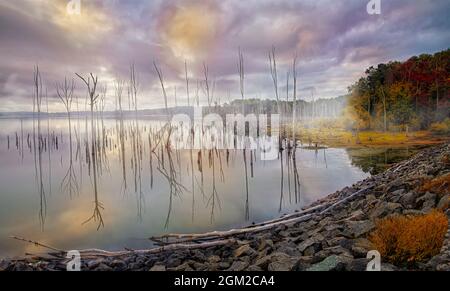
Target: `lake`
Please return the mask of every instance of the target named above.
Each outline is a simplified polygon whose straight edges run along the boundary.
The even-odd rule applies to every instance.
[[[227,229],[264,221],[299,209],[342,188],[383,170],[387,164],[409,157],[415,149],[349,149],[341,148],[316,149],[297,148],[294,159],[286,150],[278,159],[265,161],[261,160],[257,151],[246,150],[246,161],[243,150],[218,151],[178,150],[169,155],[162,143],[158,145],[154,128],[156,122],[150,120],[124,121],[109,119],[95,121],[95,130],[98,141],[92,148],[90,129],[91,123],[81,119],[71,120],[72,131],[69,137],[68,121],[64,119],[41,120],[39,124],[31,119],[3,119],[0,123],[0,258],[44,251],[34,246],[10,239],[12,235],[23,237],[68,250],[91,248],[118,250],[125,248],[137,249],[153,247],[148,237],[169,232],[191,233]],[[93,148],[97,149],[95,166],[92,156]]]

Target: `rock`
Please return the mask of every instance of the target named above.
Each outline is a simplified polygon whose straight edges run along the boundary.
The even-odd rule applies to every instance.
[[[255,251],[247,244],[245,245],[244,245],[235,250],[233,254],[236,258],[240,257],[244,255],[250,255],[254,253]]]
[[[313,258],[314,257],[308,256],[302,256],[301,258],[300,256],[297,262],[293,268],[293,271],[304,271],[311,266],[312,263],[314,263]]]
[[[166,267],[163,265],[156,265],[152,267],[149,271],[166,271]]]
[[[381,271],[396,271],[397,269],[397,267],[391,264],[387,263],[382,263],[381,266]]]
[[[369,220],[366,220],[362,221],[349,221],[346,223],[347,227],[347,232],[348,232],[354,237],[359,237],[370,232],[371,231],[375,228],[375,224],[371,221]]]
[[[359,258],[357,259],[351,260],[349,264],[346,267],[346,271],[355,271],[357,272],[366,271],[367,267],[368,262],[369,264],[369,259],[365,258]]]
[[[248,263],[240,261],[234,261],[232,265],[226,270],[229,271],[236,271],[234,272],[242,271],[248,267],[249,265]]]
[[[222,269],[226,269],[230,267],[230,263],[226,262],[220,262],[219,264],[219,268]]]
[[[417,193],[412,191],[407,193],[400,198],[400,203],[406,208],[414,208],[416,199],[417,199]]]
[[[406,191],[403,189],[398,189],[400,190],[393,191],[391,194],[391,196],[400,196]]]
[[[267,239],[263,238],[259,239],[258,251],[261,251],[267,248],[273,248],[274,245],[272,240]]]
[[[255,265],[253,265],[249,266],[246,270],[247,271],[254,272],[258,272],[263,271],[261,268]]]
[[[271,261],[268,266],[268,271],[291,271],[294,267],[296,264],[298,260],[296,257],[292,257],[284,253],[278,252],[271,255]]]
[[[437,208],[441,210],[445,210],[449,208],[450,204],[450,195],[448,194],[447,194],[441,198],[437,206]]]
[[[29,265],[27,263],[21,262],[16,262],[14,266],[13,271],[25,272],[29,271],[33,271],[33,268]]]
[[[364,248],[356,246],[353,246],[351,249],[351,251],[352,255],[356,258],[365,258],[367,256],[368,250]]]
[[[435,206],[436,198],[436,194],[431,193],[427,192],[426,194],[416,199],[416,203],[417,207],[421,208],[425,211]]]
[[[10,264],[9,262],[5,260],[1,260],[0,263],[0,273],[1,271],[5,271],[9,268]]]
[[[399,203],[388,202],[386,206],[388,210],[390,213],[395,211],[395,210],[403,208],[401,207],[403,206]]]
[[[315,264],[306,270],[307,271],[340,271],[344,270],[345,266],[349,261],[348,259],[343,259],[345,258],[335,255],[333,255],[328,257],[322,261],[316,264]]]
[[[360,210],[357,210],[351,213],[350,216],[346,219],[349,220],[363,220],[365,216],[365,214],[362,210],[358,209]]]
[[[127,269],[127,266],[125,262],[121,260],[113,260],[111,263],[111,267],[114,268],[115,271],[123,271]]]
[[[143,266],[142,264],[136,263],[130,263],[127,268],[129,269],[127,270],[135,271],[140,270]]]
[[[304,256],[312,256],[316,253],[316,249],[313,244],[312,246],[308,247],[303,253]]]
[[[204,271],[208,270],[208,266],[202,263],[196,262],[196,261],[192,263],[192,267],[197,271]]]
[[[101,264],[105,262],[104,259],[98,259],[96,260],[92,260],[87,262],[87,268],[91,270],[96,268]]]
[[[268,266],[271,260],[271,256],[269,255],[270,256],[265,256],[259,259],[257,259],[254,265],[255,265],[262,268],[262,269],[266,269]]]
[[[95,270],[95,271],[104,272],[109,272],[114,270],[109,266],[103,263],[102,263],[96,267]]]
[[[300,252],[304,252],[308,247],[316,245],[321,243],[324,239],[323,235],[319,234],[316,234],[316,235],[312,237],[307,239],[298,245],[297,248]]]
[[[387,211],[386,202],[379,202],[371,212],[370,211],[369,218],[373,220],[379,218],[383,218],[387,213]]]
[[[210,263],[218,263],[222,260],[221,259],[219,256],[215,255],[208,257],[207,261]]]
[[[300,251],[297,249],[297,245],[291,241],[284,241],[281,243],[277,244],[275,248],[277,252],[280,252],[288,254],[290,256],[298,256],[300,255]]]
[[[170,269],[170,271],[194,271],[194,269],[189,265],[190,264],[186,262],[174,268]]]

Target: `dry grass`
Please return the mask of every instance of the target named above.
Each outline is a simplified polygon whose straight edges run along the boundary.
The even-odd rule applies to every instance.
[[[444,175],[431,179],[425,180],[419,190],[422,192],[431,192],[437,194],[440,198],[447,194],[450,194],[450,173],[445,175]]]
[[[357,134],[337,128],[332,128],[322,127],[320,128],[301,128],[297,129],[297,137],[301,139],[304,143],[308,144],[309,142],[322,144],[333,147],[352,146],[406,146],[423,145],[438,144],[446,141],[449,137],[437,136],[428,131],[420,131],[407,133],[405,132],[388,132],[366,131],[362,131]],[[291,130],[288,126],[287,131],[290,136]]]
[[[435,210],[428,214],[414,217],[410,216],[399,216],[387,218],[378,221],[375,231],[368,237],[374,246],[374,248],[380,252],[382,259],[398,266],[411,266],[419,262],[424,262],[440,252],[448,226],[448,221],[446,215],[441,212]]]

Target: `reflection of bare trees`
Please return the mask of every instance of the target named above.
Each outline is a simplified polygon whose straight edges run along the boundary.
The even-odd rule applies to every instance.
[[[42,154],[44,150],[44,142],[43,138],[41,134],[41,111],[43,96],[42,80],[38,65],[37,67],[36,65],[34,73],[34,89],[35,89],[33,101],[33,114],[35,115],[33,119],[33,149],[35,169],[35,178],[40,199],[39,218],[41,225],[42,229],[44,228],[47,209],[47,205],[45,189],[43,183],[43,175],[42,158]],[[36,126],[36,118],[37,120],[37,129]]]
[[[89,101],[91,116],[91,148],[92,170],[93,175],[94,195],[94,208],[93,215],[84,222],[83,224],[93,221],[98,222],[97,230],[104,226],[104,223],[101,211],[104,209],[102,204],[98,198],[97,171],[97,148],[96,143],[97,145],[96,131],[94,123],[94,107],[97,101],[99,96],[96,92],[97,91],[98,77],[96,77],[91,73],[86,79],[78,74],[76,74],[85,84],[87,88],[88,92]]]
[[[125,138],[126,140],[125,134],[126,134],[124,126],[123,113],[123,106],[122,97],[124,82],[119,80],[116,83],[115,92],[116,100],[119,112],[119,130],[118,134],[119,138],[120,153],[120,157],[122,165],[122,176],[123,184],[122,188],[125,193],[127,186],[126,163],[126,157]]]
[[[79,189],[77,179],[74,168],[73,163],[73,153],[72,132],[71,113],[73,97],[74,89],[74,81],[68,82],[67,77],[62,84],[56,83],[56,91],[57,95],[60,99],[64,106],[67,112],[68,123],[69,143],[69,166],[67,171],[61,183],[61,188],[63,192],[69,193],[70,198],[73,194],[78,193]]]

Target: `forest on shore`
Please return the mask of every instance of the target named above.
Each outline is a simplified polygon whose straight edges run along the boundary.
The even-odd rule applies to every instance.
[[[450,79],[450,48],[432,55],[426,54],[412,57],[403,63],[395,61],[368,68],[364,77],[360,78],[356,83],[349,87],[348,103],[343,113],[343,123],[346,127],[361,130],[401,131],[416,130],[431,130],[437,132],[446,133],[450,132],[450,97],[449,93]]]

